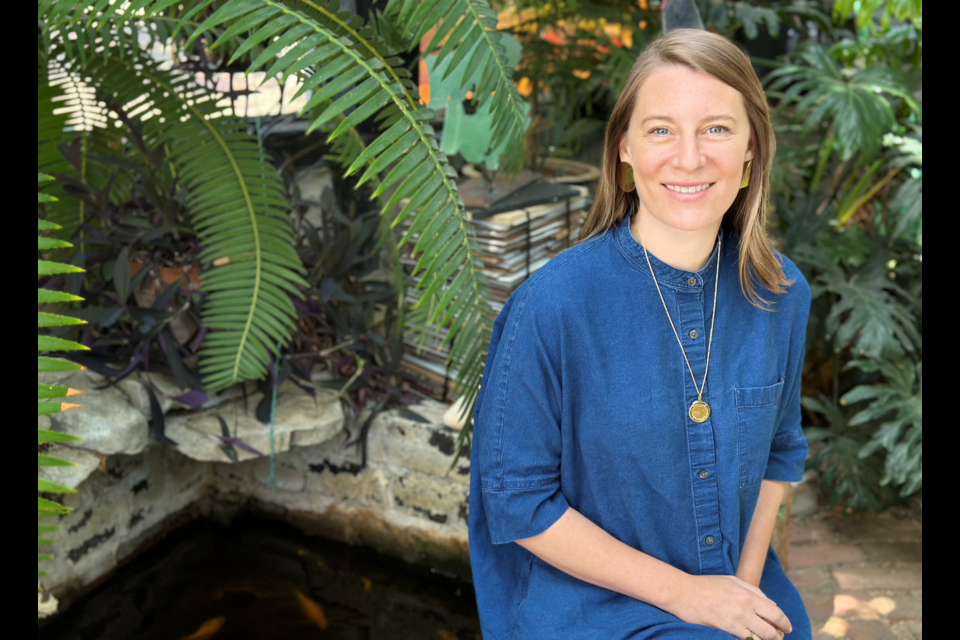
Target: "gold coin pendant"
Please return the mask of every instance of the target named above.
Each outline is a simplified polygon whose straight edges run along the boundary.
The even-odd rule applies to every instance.
[[[692,421],[696,423],[705,423],[711,416],[711,409],[709,405],[702,401],[696,401],[690,406],[689,415]]]

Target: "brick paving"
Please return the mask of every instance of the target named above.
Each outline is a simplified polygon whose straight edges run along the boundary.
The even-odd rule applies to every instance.
[[[879,515],[845,518],[822,514],[792,523],[789,574],[805,600],[814,625],[814,640],[832,640],[843,638],[854,640],[922,640],[922,511],[899,510]]]

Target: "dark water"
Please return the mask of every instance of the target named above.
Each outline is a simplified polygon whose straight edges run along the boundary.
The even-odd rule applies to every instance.
[[[226,529],[203,521],[188,526],[119,571],[112,579],[37,633],[40,640],[481,640],[471,585],[364,550],[309,536],[281,523],[250,517]]]

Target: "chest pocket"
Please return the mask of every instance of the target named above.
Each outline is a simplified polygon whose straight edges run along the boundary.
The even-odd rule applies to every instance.
[[[736,389],[736,401],[739,436],[740,488],[749,488],[761,483],[766,473],[772,444],[776,431],[781,399],[785,383],[781,381],[775,385],[764,387],[742,388]]]

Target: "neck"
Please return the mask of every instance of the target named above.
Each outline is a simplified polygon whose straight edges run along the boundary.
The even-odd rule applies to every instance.
[[[708,227],[694,231],[684,231],[665,225],[641,206],[639,213],[635,215],[631,225],[632,234],[650,253],[666,264],[681,271],[696,273],[704,268],[712,255],[722,221]]]

